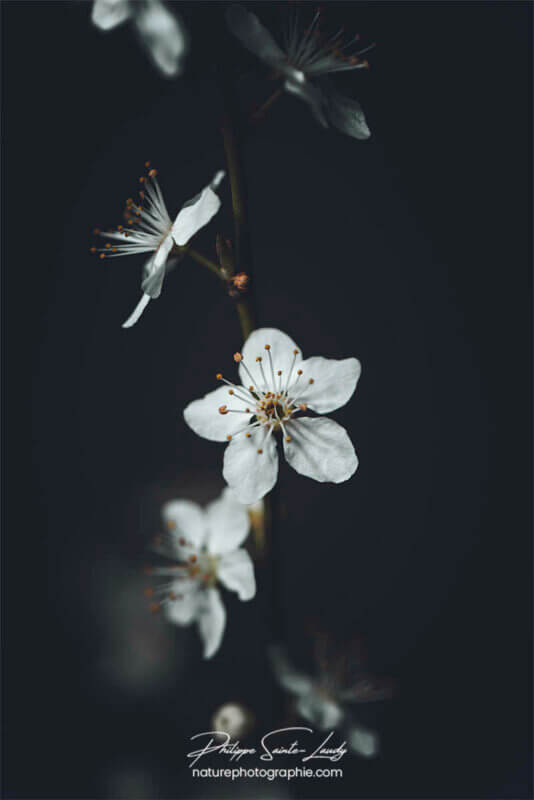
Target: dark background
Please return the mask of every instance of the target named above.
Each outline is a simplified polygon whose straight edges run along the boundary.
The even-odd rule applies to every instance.
[[[339,79],[361,100],[374,136],[362,143],[316,126],[306,106],[284,96],[245,148],[259,320],[287,331],[307,355],[358,356],[364,368],[356,396],[334,417],[348,428],[361,460],[357,475],[342,486],[318,485],[284,468],[279,489],[285,513],[279,545],[279,582],[293,658],[306,667],[309,624],[318,619],[341,637],[365,636],[373,668],[397,680],[396,699],[363,713],[382,735],[382,755],[371,763],[347,756],[344,781],[290,784],[297,797],[527,798],[531,796],[531,380],[531,5],[527,3],[327,3],[331,17],[376,43],[369,71]],[[259,67],[221,28],[222,4],[178,3],[193,36],[188,75],[169,83],[155,74],[127,26],[104,36],[89,24],[89,3],[3,3],[3,264],[4,422],[4,797],[150,797],[255,796],[256,789],[190,783],[185,755],[190,735],[205,728],[217,704],[238,698],[257,713],[257,731],[269,730],[279,704],[262,650],[271,622],[264,595],[246,606],[228,597],[229,625],[221,651],[211,663],[200,662],[197,635],[159,628],[154,641],[172,635],[170,677],[114,682],[99,668],[125,646],[124,662],[150,651],[155,621],[140,600],[114,619],[126,580],[141,600],[144,547],[157,525],[160,500],[179,494],[208,500],[220,491],[222,447],[196,438],[180,418],[183,406],[213,387],[214,372],[229,371],[241,338],[233,309],[209,272],[189,261],[167,279],[162,296],[130,332],[119,327],[138,300],[142,257],[100,262],[87,253],[93,226],[116,224],[147,157],[156,165],[171,215],[222,166],[218,95],[211,75],[220,51],[246,74]],[[222,191],[225,209],[199,238],[198,247],[213,256],[215,231],[231,233],[228,185]],[[254,4],[266,20],[277,14],[275,5]]]

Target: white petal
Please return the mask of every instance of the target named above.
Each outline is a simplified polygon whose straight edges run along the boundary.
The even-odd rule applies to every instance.
[[[187,559],[192,553],[196,553],[206,542],[208,530],[207,519],[204,511],[194,502],[180,499],[167,502],[162,509],[162,516],[164,525],[170,536],[175,554],[178,560]],[[185,539],[186,545],[180,545],[180,539]]]
[[[207,543],[208,551],[214,555],[222,555],[236,550],[244,541],[249,533],[250,521],[247,507],[237,501],[235,497],[226,490],[219,498],[208,505],[206,510],[209,532]]]
[[[342,132],[354,138],[362,140],[368,139],[371,133],[366,121],[364,113],[360,105],[356,100],[332,90],[329,90],[327,94],[327,115],[329,120],[332,125]]]
[[[153,299],[158,298],[161,293],[162,286],[167,269],[167,258],[173,246],[173,239],[170,234],[163,241],[154,254],[146,263],[143,270],[143,278],[141,286],[143,292],[148,295]]]
[[[165,76],[173,76],[179,74],[182,70],[182,63],[187,51],[187,39],[185,29],[177,17],[159,0],[145,0],[145,3],[135,3],[135,24],[142,41],[155,64]]]
[[[226,441],[227,437],[246,427],[253,413],[231,413],[221,414],[218,409],[224,405],[229,407],[244,411],[247,407],[244,402],[229,395],[229,388],[225,385],[207,394],[201,399],[191,402],[184,410],[184,418],[186,422],[193,431],[204,438],[214,441]]]
[[[183,246],[203,227],[209,222],[218,211],[221,205],[220,199],[212,187],[218,185],[224,176],[224,172],[218,172],[210,185],[206,186],[202,191],[193,198],[185,203],[178,214],[172,227],[172,235],[177,245]]]
[[[92,11],[92,22],[102,30],[110,30],[119,25],[130,17],[131,13],[129,0],[94,0]]]
[[[319,730],[334,730],[339,726],[344,716],[343,711],[338,704],[314,690],[299,697],[296,704],[298,710],[300,714]]]
[[[274,66],[281,64],[286,60],[286,56],[268,31],[262,24],[254,13],[248,11],[240,5],[233,5],[227,10],[226,15],[227,24],[230,30],[248,50],[269,65]]]
[[[247,601],[253,598],[256,593],[256,586],[253,563],[247,551],[240,547],[238,550],[221,556],[217,566],[217,574],[220,581],[227,588],[236,592],[242,601]]]
[[[211,658],[219,648],[221,643],[225,627],[226,619],[226,612],[219,591],[214,588],[201,591],[199,599],[197,617],[199,630],[204,646],[204,658],[207,659]]]
[[[320,357],[312,357],[302,362],[300,368],[303,372],[301,380],[306,388],[303,392],[298,392],[299,402],[305,403],[313,410],[321,414],[328,413],[345,405],[354,392],[361,373],[361,364],[356,358],[350,358],[339,360]],[[313,378],[313,385],[307,382]]]
[[[178,581],[173,584],[172,590],[176,596],[176,599],[164,604],[164,612],[167,619],[175,624],[182,626],[191,624],[197,616],[199,595],[196,582],[190,581]]]
[[[274,389],[271,368],[271,361],[275,374],[276,386],[281,379],[276,375],[277,370],[282,370],[282,386],[295,359],[295,366],[293,374],[295,376],[298,363],[302,360],[302,353],[295,343],[288,335],[277,329],[271,328],[260,328],[251,333],[243,346],[242,353],[244,363],[248,368],[255,380],[255,385],[263,389],[267,388]],[[251,379],[244,366],[240,363],[239,370],[240,379],[245,386],[251,385]],[[256,361],[257,356],[262,358],[263,372],[266,378],[267,384],[265,385],[262,379],[260,370]],[[265,345],[270,345],[269,352],[265,350]],[[297,349],[297,356],[293,354]]]
[[[256,429],[248,439],[243,434],[231,441],[226,449],[224,459],[223,476],[239,501],[244,504],[249,504],[255,502],[264,496],[272,489],[276,482],[278,473],[278,457],[276,443],[272,435],[267,437],[262,429]],[[258,454],[258,449],[264,451]]]
[[[147,294],[143,294],[141,299],[128,319],[122,324],[122,328],[130,328],[138,321],[149,302],[152,298]]]
[[[342,483],[353,475],[358,465],[358,460],[351,441],[345,429],[333,420],[322,418],[301,418],[290,422],[287,429],[292,441],[287,443],[284,436],[283,444],[286,457],[289,463],[297,472],[320,482]]]
[[[379,739],[377,734],[372,731],[360,726],[355,725],[350,728],[348,735],[348,741],[350,746],[353,751],[362,756],[368,758],[372,758],[378,754],[379,746]]]
[[[291,79],[286,79],[284,83],[284,87],[286,91],[298,97],[309,105],[317,121],[324,127],[328,127],[328,123],[324,113],[326,102],[325,97],[321,89],[315,86],[307,79],[303,81]]]
[[[295,669],[282,649],[278,647],[272,647],[269,652],[271,662],[275,676],[282,687],[296,696],[307,694],[312,691],[313,683],[309,677]]]

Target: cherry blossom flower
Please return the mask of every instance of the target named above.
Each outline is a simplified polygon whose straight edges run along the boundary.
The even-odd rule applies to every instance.
[[[321,731],[342,730],[352,750],[359,755],[369,758],[377,755],[379,748],[379,738],[377,733],[356,722],[347,705],[354,703],[369,702],[391,698],[391,687],[388,681],[377,679],[365,673],[357,674],[347,687],[345,670],[337,668],[344,662],[342,658],[332,665],[326,665],[319,657],[319,669],[316,677],[311,677],[297,670],[290,661],[282,647],[272,647],[270,651],[271,664],[276,678],[281,687],[293,696],[297,713]]]
[[[332,419],[303,416],[310,412],[325,414],[345,405],[354,392],[362,369],[356,357],[339,360],[313,357],[303,361],[301,352],[289,336],[277,329],[262,328],[250,333],[241,353],[234,354],[234,360],[238,363],[241,385],[231,383],[220,374],[216,376],[223,385],[187,406],[184,412],[185,422],[199,435],[212,441],[229,442],[224,457],[224,478],[240,502],[250,505],[264,496],[275,486],[278,473],[278,456],[275,433],[281,435],[286,459],[297,472],[320,482],[340,483],[351,477],[357,469],[358,459],[346,430]]]
[[[152,610],[163,610],[168,620],[182,627],[196,622],[204,646],[204,658],[210,659],[220,647],[226,623],[226,613],[218,586],[222,585],[238,594],[242,602],[254,598],[256,587],[252,561],[246,550],[240,546],[245,540],[249,531],[249,519],[247,509],[240,504],[226,491],[221,496],[203,509],[192,501],[176,500],[166,503],[161,511],[167,533],[156,538],[154,549],[161,557],[174,562],[171,566],[148,567],[148,574],[168,579],[147,590],[147,595],[153,599]]]
[[[132,327],[138,320],[151,299],[155,299],[160,296],[165,275],[172,265],[168,260],[174,245],[185,246],[196,233],[210,221],[220,208],[221,202],[215,191],[226,174],[222,171],[217,172],[210,184],[194,197],[183,205],[173,223],[169,216],[157,178],[157,170],[150,168],[146,176],[139,178],[142,187],[137,204],[131,197],[127,200],[125,214],[126,225],[119,225],[115,231],[101,231],[96,228],[95,233],[109,240],[103,248],[91,247],[92,253],[99,253],[101,259],[149,252],[153,253],[144,266],[141,286],[143,295],[130,317],[123,323],[122,328]],[[151,163],[146,161],[145,165],[148,169]]]
[[[103,31],[111,30],[126,21],[131,21],[136,32],[154,64],[165,77],[174,77],[183,71],[183,62],[188,50],[188,38],[181,20],[171,12],[161,0],[94,0],[92,12],[92,22]]]
[[[227,23],[230,30],[244,46],[284,79],[284,89],[308,103],[317,121],[325,127],[332,125],[344,133],[357,139],[367,139],[371,135],[364,114],[359,103],[354,99],[338,92],[327,76],[336,72],[366,68],[369,63],[360,56],[369,49],[355,51],[354,47],[359,37],[355,36],[349,41],[344,41],[342,31],[330,36],[324,36],[320,30],[321,9],[317,10],[309,24],[303,24],[296,6],[290,11],[282,38],[282,47],[278,44],[256,15],[239,5],[232,5],[227,12]]]

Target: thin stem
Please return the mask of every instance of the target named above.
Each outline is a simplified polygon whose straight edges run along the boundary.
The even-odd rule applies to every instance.
[[[178,251],[186,254],[199,263],[211,270],[221,281],[224,277],[219,266],[215,262],[189,246],[181,247],[175,246]]]
[[[256,108],[251,115],[251,121],[258,121],[262,119],[265,113],[278,98],[282,95],[283,91],[283,87],[280,86],[265,100],[263,104]]]

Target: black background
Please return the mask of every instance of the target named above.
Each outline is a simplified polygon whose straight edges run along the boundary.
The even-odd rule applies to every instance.
[[[334,417],[348,428],[361,460],[357,476],[341,486],[318,485],[283,468],[279,492],[286,512],[279,544],[279,586],[294,657],[305,664],[307,624],[318,617],[341,636],[364,635],[375,669],[396,678],[397,697],[375,713],[383,754],[372,763],[350,758],[343,781],[291,784],[297,797],[530,797],[531,675],[530,408],[531,31],[532,7],[526,3],[327,3],[333,19],[377,42],[368,72],[341,77],[365,108],[373,137],[361,143],[317,127],[306,107],[290,96],[280,100],[245,149],[259,320],[289,332],[306,355],[359,356],[364,370],[355,397]],[[206,729],[211,711],[223,701],[238,697],[256,710],[260,732],[276,721],[262,645],[271,622],[262,597],[245,607],[228,597],[229,623],[222,649],[213,662],[199,663],[197,638],[177,634],[176,648],[187,642],[189,668],[170,686],[145,696],[107,685],[96,668],[103,645],[96,620],[101,564],[137,566],[157,522],[160,499],[181,494],[209,500],[221,489],[221,446],[198,439],[182,422],[180,408],[213,387],[214,372],[229,371],[241,336],[232,307],[209,272],[189,261],[168,277],[162,296],[130,332],[119,327],[138,299],[142,257],[103,262],[88,255],[92,227],[116,223],[147,157],[155,163],[171,215],[222,166],[218,94],[210,75],[221,51],[246,73],[259,66],[223,33],[222,4],[179,3],[194,42],[187,76],[166,82],[152,69],[127,26],[104,36],[89,24],[89,3],[3,3],[4,152],[3,323],[4,363],[4,793],[6,797],[114,797],[107,777],[117,764],[147,765],[158,797],[217,796],[218,787],[190,783],[184,755],[191,733]],[[227,185],[222,190],[225,209],[199,238],[198,247],[213,256],[215,231],[232,232]],[[265,19],[276,17],[274,5],[254,4]]]

